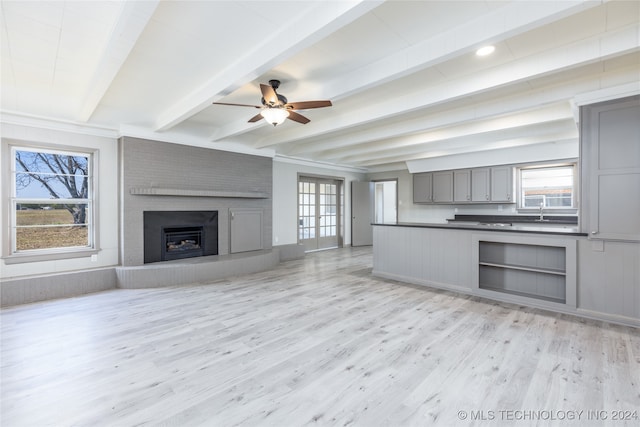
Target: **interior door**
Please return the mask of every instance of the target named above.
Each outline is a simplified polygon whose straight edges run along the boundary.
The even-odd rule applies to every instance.
[[[306,251],[334,248],[339,246],[339,239],[341,204],[341,181],[328,179],[300,177],[298,185],[299,211],[298,216],[299,220],[298,231],[300,243],[304,244]]]
[[[352,221],[351,231],[352,237],[352,246],[367,246],[373,244],[373,230],[372,226],[374,210],[374,182],[363,182],[353,181],[351,184],[351,199]]]

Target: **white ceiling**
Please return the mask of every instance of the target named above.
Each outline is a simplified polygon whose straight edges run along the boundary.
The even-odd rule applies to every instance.
[[[255,1],[2,1],[2,51],[1,108],[3,116],[44,119],[115,130],[119,134],[179,141],[218,148],[268,153],[362,168],[372,171],[406,168],[405,161],[500,148],[577,140],[575,99],[580,94],[619,87],[640,88],[640,1]],[[246,123],[257,111],[250,108],[211,105],[214,101],[249,104],[260,104],[259,84],[275,78],[283,81],[279,91],[291,101],[330,99],[334,107],[301,111],[312,121],[305,126],[289,120],[275,128],[264,122]],[[495,54],[479,58],[474,51],[485,44],[496,45]]]

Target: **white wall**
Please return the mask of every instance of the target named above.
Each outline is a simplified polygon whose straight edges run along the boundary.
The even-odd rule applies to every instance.
[[[298,174],[306,174],[312,176],[324,176],[344,179],[345,185],[345,203],[344,212],[345,224],[344,242],[345,246],[351,244],[351,208],[350,201],[351,195],[350,190],[352,181],[361,181],[365,179],[365,174],[345,168],[315,165],[310,162],[297,161],[285,158],[275,157],[273,164],[273,246],[297,244],[297,184]]]
[[[113,137],[82,134],[64,130],[55,130],[47,128],[7,123],[2,123],[2,143],[17,142],[56,144],[72,147],[95,149],[99,150],[98,162],[99,174],[97,193],[99,198],[98,202],[99,234],[100,251],[94,258],[88,257],[48,261],[30,262],[9,265],[0,259],[0,278],[4,279],[34,275],[57,273],[80,270],[101,268],[118,264],[118,194],[117,139]],[[0,226],[0,237],[3,243],[8,241],[8,230]],[[2,185],[1,196],[3,201],[8,199],[9,185]],[[0,214],[0,224],[5,224],[7,209],[1,209]],[[5,159],[0,159],[0,164],[6,164]],[[6,153],[6,149],[1,152]]]
[[[440,223],[446,223],[447,218],[453,218],[454,212],[454,207],[449,205],[421,205],[413,203],[413,190],[412,175],[407,170],[372,173],[367,175],[367,179],[373,180],[396,179],[398,180],[397,190],[398,194],[398,222]]]

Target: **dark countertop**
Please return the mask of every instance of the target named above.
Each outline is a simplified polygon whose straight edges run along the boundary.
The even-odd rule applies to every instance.
[[[502,232],[528,233],[537,234],[546,234],[576,236],[587,236],[587,233],[580,233],[577,224],[567,224],[548,222],[550,223],[517,223],[509,225],[503,225],[506,223],[494,222],[489,222],[482,224],[458,220],[450,223],[386,223],[388,224],[373,223],[374,226],[416,227],[421,228],[431,228],[452,229],[481,231]]]
[[[470,222],[493,223],[529,223],[540,224],[539,215],[455,215],[453,219],[448,219],[448,223],[457,222]],[[574,215],[543,215],[544,220],[543,223],[557,224],[578,225],[578,217]]]

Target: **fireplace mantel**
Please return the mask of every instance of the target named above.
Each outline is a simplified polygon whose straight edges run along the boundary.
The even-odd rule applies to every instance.
[[[270,196],[265,192],[252,192],[232,191],[210,190],[198,190],[178,188],[143,187],[130,188],[130,195],[153,196],[175,196],[198,197],[231,198],[267,199]]]

